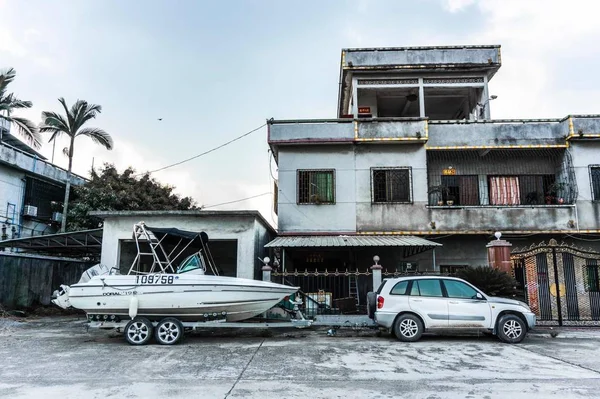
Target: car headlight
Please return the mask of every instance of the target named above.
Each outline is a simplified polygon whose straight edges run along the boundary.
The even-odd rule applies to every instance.
[[[527,311],[531,312],[531,308],[530,307],[527,303],[520,301],[519,302],[520,306],[521,306],[528,310]]]

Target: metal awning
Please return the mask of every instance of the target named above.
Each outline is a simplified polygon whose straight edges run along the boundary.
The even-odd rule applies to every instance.
[[[410,256],[442,246],[442,244],[414,236],[393,236],[371,235],[362,235],[360,236],[283,236],[277,238],[265,245],[266,248],[313,248],[318,247],[323,248],[378,247],[404,247],[405,256]]]
[[[0,248],[19,248],[26,252],[57,256],[78,257],[84,256],[97,257],[100,255],[103,235],[103,228],[96,229],[36,236],[0,241]]]

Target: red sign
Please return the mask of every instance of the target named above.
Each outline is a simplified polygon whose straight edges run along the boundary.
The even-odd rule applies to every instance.
[[[370,114],[371,112],[370,107],[359,107],[358,109],[358,113],[361,114]]]

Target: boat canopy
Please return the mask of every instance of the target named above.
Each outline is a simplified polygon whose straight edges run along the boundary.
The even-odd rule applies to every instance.
[[[203,232],[193,232],[182,230],[175,228],[162,228],[146,226],[147,230],[152,232],[155,235],[157,239],[163,242],[167,241],[168,243],[170,237],[173,239],[181,238],[186,239],[192,241],[197,241],[203,244],[207,244],[209,240],[207,233]]]

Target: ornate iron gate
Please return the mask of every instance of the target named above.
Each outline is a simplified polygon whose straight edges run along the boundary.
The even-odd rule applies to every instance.
[[[524,295],[532,310],[537,316],[541,324],[568,325],[600,325],[600,293],[599,278],[600,254],[590,249],[586,250],[560,243],[553,239],[547,244],[543,243],[526,248],[513,250],[511,254],[512,267],[515,278],[520,282],[524,290]]]

